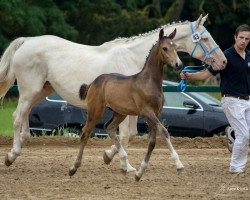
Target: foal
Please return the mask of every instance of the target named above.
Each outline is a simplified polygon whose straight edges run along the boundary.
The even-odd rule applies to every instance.
[[[83,101],[86,97],[87,103],[88,117],[85,125],[82,130],[80,149],[76,161],[69,171],[70,176],[74,175],[79,166],[80,166],[84,148],[91,134],[92,129],[101,118],[104,112],[106,106],[110,107],[114,112],[112,118],[105,125],[106,129],[113,141],[121,158],[121,164],[123,172],[127,172],[127,154],[122,146],[116,133],[119,124],[124,120],[127,115],[139,115],[145,118],[148,124],[150,129],[148,149],[144,159],[141,164],[140,169],[135,174],[135,180],[139,181],[147,167],[151,154],[155,146],[156,138],[156,133],[162,133],[166,136],[168,147],[173,158],[175,159],[177,170],[182,170],[183,166],[170,141],[169,133],[165,127],[160,123],[159,119],[164,99],[162,90],[163,70],[164,63],[170,64],[173,68],[180,69],[181,62],[175,50],[175,46],[172,40],[176,33],[176,28],[168,37],[164,36],[164,32],[161,28],[159,35],[159,39],[156,44],[152,47],[141,72],[131,76],[126,76],[119,74],[103,74],[98,77],[89,85],[83,84],[79,91],[79,96]],[[105,162],[108,163],[111,161],[104,153]]]

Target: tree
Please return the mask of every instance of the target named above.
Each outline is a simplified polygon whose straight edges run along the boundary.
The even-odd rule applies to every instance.
[[[54,2],[49,0],[42,1],[28,0],[1,0],[0,3],[0,52],[2,52],[9,42],[18,37],[23,36],[37,36],[47,34],[52,34],[60,36],[68,39],[75,40],[79,32],[70,25],[65,22],[65,18],[63,14]]]

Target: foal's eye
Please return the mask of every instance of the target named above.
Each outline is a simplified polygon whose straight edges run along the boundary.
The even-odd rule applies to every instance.
[[[163,47],[163,49],[165,52],[169,50],[168,49],[167,47]]]

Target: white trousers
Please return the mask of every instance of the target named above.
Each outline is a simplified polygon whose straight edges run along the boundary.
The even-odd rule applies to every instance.
[[[233,146],[230,167],[235,169],[240,168],[245,168],[247,162],[248,152],[249,143],[250,117],[250,100],[236,99],[238,98],[230,97],[222,97],[221,102],[222,107],[227,118],[232,128],[234,129],[236,138]]]

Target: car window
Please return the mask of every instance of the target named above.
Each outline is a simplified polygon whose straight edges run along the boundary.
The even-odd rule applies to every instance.
[[[53,101],[64,101],[64,99],[57,93],[55,92],[53,93],[47,97],[48,100]]]
[[[210,95],[206,93],[203,93],[191,92],[193,96],[194,95],[195,96],[205,103],[212,106],[221,106],[220,101]]]
[[[171,107],[177,107],[186,108],[183,105],[183,103],[184,101],[189,99],[190,101],[190,98],[182,93],[180,92],[164,92],[164,96],[165,100],[164,102],[164,106]]]

